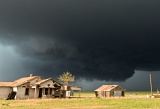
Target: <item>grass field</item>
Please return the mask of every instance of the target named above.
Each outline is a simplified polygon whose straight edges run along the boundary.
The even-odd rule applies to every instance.
[[[150,94],[150,92],[126,92],[126,96],[125,97],[121,97],[103,98],[96,98],[94,94],[94,92],[82,92],[81,94],[81,98],[75,98],[57,99],[36,99],[18,100],[0,100],[0,109],[160,109],[160,98],[147,98],[146,96]],[[80,94],[76,93],[75,92],[74,97],[78,97],[79,95]]]

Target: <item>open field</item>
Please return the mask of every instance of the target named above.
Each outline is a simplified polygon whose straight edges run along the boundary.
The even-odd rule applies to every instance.
[[[81,94],[81,98],[75,98],[57,99],[36,99],[18,100],[0,100],[0,109],[160,109],[160,98],[147,98],[146,96],[150,94],[150,92],[126,92],[126,96],[124,97],[100,98],[96,98],[94,94],[94,92],[82,92]],[[79,95],[80,94],[76,93],[75,92],[74,97],[78,97]]]

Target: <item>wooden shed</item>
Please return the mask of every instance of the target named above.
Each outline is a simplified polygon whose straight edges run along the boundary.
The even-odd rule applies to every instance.
[[[118,85],[102,85],[102,86],[96,89],[95,92],[96,97],[105,97],[103,98],[110,97],[120,97],[120,96],[124,97],[125,95],[125,89],[124,89]]]

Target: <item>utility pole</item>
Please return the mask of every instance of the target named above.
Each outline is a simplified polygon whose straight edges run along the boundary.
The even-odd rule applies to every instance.
[[[151,93],[151,97],[153,95],[152,92],[152,75],[150,73],[150,83]]]

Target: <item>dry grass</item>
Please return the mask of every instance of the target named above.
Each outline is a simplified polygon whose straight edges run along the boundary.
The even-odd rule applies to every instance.
[[[96,98],[94,94],[94,92],[85,92],[81,93],[81,95],[82,98],[75,98],[57,99],[35,99],[17,100],[0,100],[0,109],[160,109],[160,98],[146,98],[146,95],[150,93],[148,92],[128,92],[126,93],[126,97],[121,97],[103,98]],[[75,97],[77,97],[80,95],[77,93],[75,93]]]

